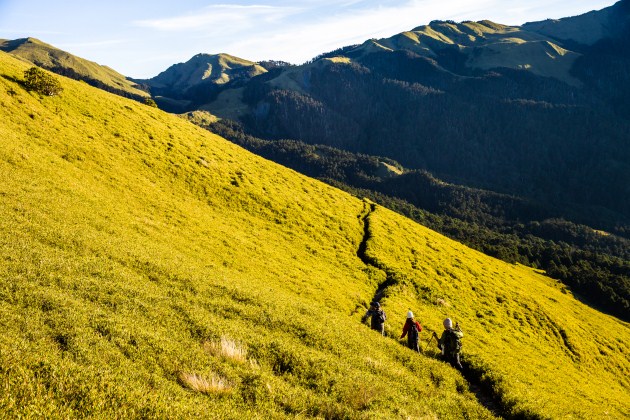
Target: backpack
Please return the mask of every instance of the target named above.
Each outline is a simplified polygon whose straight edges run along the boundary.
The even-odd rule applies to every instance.
[[[418,341],[419,331],[416,323],[415,321],[411,323],[410,328],[408,332],[409,342],[414,342]]]
[[[448,353],[459,353],[461,349],[462,345],[460,337],[456,333],[456,332],[452,330],[447,330],[444,340],[445,352]]]
[[[376,313],[378,313],[378,319],[379,323],[384,323],[386,321],[386,317],[384,311],[382,310],[380,310]]]

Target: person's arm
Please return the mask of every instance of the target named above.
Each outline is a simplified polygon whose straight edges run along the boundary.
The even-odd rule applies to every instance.
[[[363,317],[361,318],[361,322],[364,323],[366,321],[370,314],[370,310],[367,310]]]
[[[400,338],[400,339],[404,338],[408,331],[409,327],[408,323],[407,322],[405,324],[404,323],[403,332]]]
[[[422,326],[419,324],[420,323],[416,321],[417,329],[418,327],[418,332],[421,332],[422,330]]]
[[[437,341],[438,343],[438,348],[441,350],[443,350],[444,341],[446,332],[445,330]],[[436,336],[437,338],[437,335]]]

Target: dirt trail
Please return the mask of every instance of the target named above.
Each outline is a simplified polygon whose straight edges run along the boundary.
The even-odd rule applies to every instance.
[[[386,279],[378,285],[377,289],[373,297],[372,302],[379,302],[383,297],[387,288],[396,283],[396,279],[389,273],[387,269],[383,267],[374,259],[367,255],[367,243],[371,237],[369,216],[376,209],[376,204],[365,201],[364,204],[364,211],[359,215],[359,219],[363,226],[364,230],[364,235],[357,251],[357,255],[364,264],[375,268],[384,272],[386,276]]]

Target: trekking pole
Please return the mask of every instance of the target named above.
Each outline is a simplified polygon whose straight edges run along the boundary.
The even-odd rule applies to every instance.
[[[427,344],[423,352],[423,353],[427,353],[426,352],[432,339],[434,338],[435,334],[434,332],[434,334],[430,336],[428,342],[427,340]]]

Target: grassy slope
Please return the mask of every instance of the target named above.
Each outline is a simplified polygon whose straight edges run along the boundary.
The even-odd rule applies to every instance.
[[[91,61],[83,59],[58,49],[39,40],[34,38],[28,38],[23,42],[0,40],[0,49],[27,60],[34,63],[39,66],[47,68],[54,68],[59,67],[72,70],[80,77],[86,77],[92,79],[112,88],[134,95],[141,97],[150,97],[148,93],[134,87],[135,83],[130,81],[124,76],[109,67],[100,65]]]
[[[0,411],[8,415],[126,417],[186,417],[214,415],[220,418],[306,416],[343,417],[483,418],[491,415],[476,403],[459,374],[438,361],[414,355],[392,339],[382,338],[358,325],[359,316],[385,274],[367,267],[355,256],[364,231],[357,217],[364,211],[361,201],[255,156],[179,118],[64,78],[62,97],[42,98],[26,92],[15,82],[27,66],[5,54],[0,58],[0,161],[0,379]],[[466,328],[466,358],[496,381],[499,392],[519,410],[554,417],[615,418],[628,414],[629,337],[628,326],[581,305],[546,278],[525,269],[504,264],[463,247],[381,208],[370,216],[371,239],[367,251],[405,281],[389,289],[384,303],[391,320],[387,329],[396,336],[409,306],[426,326],[437,327],[446,314],[455,317]],[[191,390],[180,376],[193,373],[205,378],[220,377],[232,389],[204,394]],[[249,362],[218,355],[211,345],[223,336],[241,342],[248,350]]]
[[[413,306],[428,326],[439,326],[443,317],[450,316],[459,321],[467,335],[465,342],[465,358],[476,370],[484,372],[504,401],[513,411],[554,418],[622,418],[630,415],[630,398],[627,392],[630,386],[630,353],[628,325],[579,303],[558,283],[524,266],[508,264],[471,250],[458,243],[444,240],[441,236],[386,209],[380,208],[371,216],[372,239],[368,244],[367,253],[384,267],[395,272],[402,281],[394,287],[385,303],[398,314]]]
[[[5,54],[0,54],[0,174],[0,301],[2,332],[0,339],[0,412],[29,417],[94,415],[105,418],[139,416],[176,418],[213,415],[223,418],[264,417],[303,415],[338,417],[490,417],[463,387],[463,378],[439,362],[415,356],[394,341],[376,336],[356,321],[377,285],[355,254],[363,233],[357,217],[363,209],[362,202],[255,156],[179,118],[64,78],[62,97],[42,98],[26,92],[14,81],[27,66]],[[210,391],[208,395],[189,390],[178,377],[185,373],[221,378],[232,387],[230,392]],[[241,342],[249,351],[249,363],[212,355],[206,350],[223,336]]]

